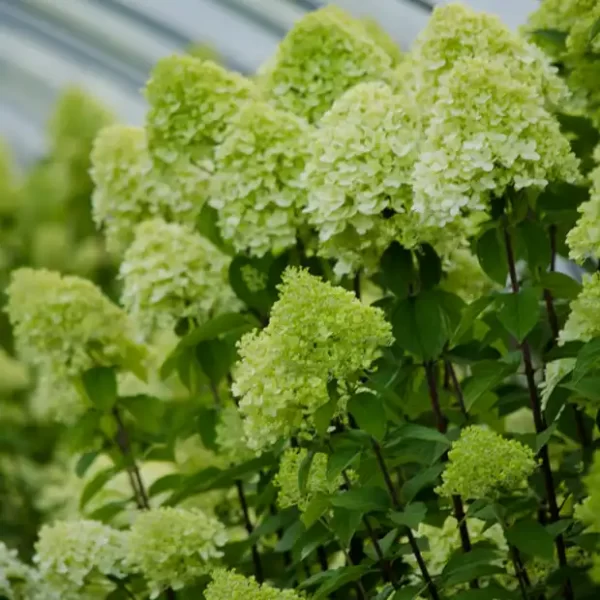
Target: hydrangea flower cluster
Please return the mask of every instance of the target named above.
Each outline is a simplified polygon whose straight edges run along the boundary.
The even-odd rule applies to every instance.
[[[229,571],[222,569],[217,569],[212,574],[212,581],[208,586],[204,594],[205,600],[301,600],[301,596],[291,589],[281,590],[272,587],[266,584],[259,584],[253,577],[248,578],[238,574],[233,571]]]
[[[306,509],[312,499],[318,494],[331,495],[342,485],[343,480],[340,475],[336,481],[330,482],[327,478],[327,468],[328,456],[323,453],[316,453],[312,460],[306,483],[306,488],[302,494],[299,485],[299,470],[307,455],[307,450],[303,448],[288,448],[283,453],[280,460],[279,470],[272,483],[278,488],[277,505],[283,509],[296,505],[302,512]]]
[[[502,493],[516,490],[524,486],[528,477],[532,474],[536,467],[535,455],[531,449],[514,440],[508,440],[490,430],[480,426],[470,426],[463,430],[459,439],[453,443],[448,455],[449,461],[442,475],[443,483],[436,491],[442,496],[447,497],[458,495],[465,499],[495,498]]]
[[[492,196],[502,196],[509,187],[518,190],[531,187],[542,189],[551,181],[577,182],[579,162],[572,152],[568,141],[561,132],[558,121],[547,111],[537,88],[514,77],[503,60],[484,57],[457,59],[451,70],[440,79],[437,100],[431,111],[431,118],[414,172],[414,208],[429,225],[441,227],[461,216],[463,210],[483,210]]]
[[[365,263],[367,267],[374,267],[383,251],[394,238],[401,236],[406,245],[414,245],[418,237],[417,219],[410,213],[412,193],[410,185],[412,168],[417,156],[418,131],[416,127],[416,110],[409,97],[396,94],[387,84],[380,82],[369,82],[358,84],[342,95],[325,114],[310,139],[310,156],[305,173],[309,194],[306,209],[310,222],[319,231],[320,253],[324,256],[337,258],[336,272],[341,273],[354,271]]]
[[[150,588],[152,598],[158,597],[162,591],[170,587],[175,591],[191,583],[197,578],[211,571],[222,556],[221,548],[227,541],[226,529],[221,522],[197,509],[187,509],[171,507],[162,507],[156,509],[140,513],[131,528],[127,544],[126,564],[135,571],[141,573],[145,578]]]
[[[43,420],[48,419],[69,425],[73,425],[80,416],[89,408],[83,395],[79,393],[73,382],[62,374],[56,373],[54,369],[48,365],[41,368],[38,373],[36,384],[30,399],[30,407],[33,415],[38,419]]]
[[[216,443],[219,448],[219,454],[226,457],[228,464],[239,464],[251,459],[256,455],[247,445],[246,442],[242,417],[237,407],[233,404],[229,404],[222,409],[216,428]]]
[[[39,534],[39,539],[35,546],[36,553],[34,560],[37,564],[44,587],[58,598],[66,600],[94,597],[90,590],[103,589],[105,594],[111,590],[107,575],[119,578],[124,576],[123,561],[125,554],[125,546],[126,534],[96,521],[86,520],[60,522],[43,526]]]
[[[600,258],[600,167],[596,167],[589,175],[591,181],[590,196],[589,200],[579,205],[577,209],[581,216],[579,218],[575,226],[568,232],[566,240],[570,250],[569,255],[574,261],[582,262],[588,256],[596,258]],[[600,147],[595,150],[594,155],[596,162],[600,162]]]
[[[77,376],[98,362],[118,365],[133,348],[130,335],[131,327],[126,314],[118,307],[110,302],[92,282],[73,276],[62,276],[57,272],[23,268],[13,271],[8,291],[7,311],[14,330],[19,352],[28,363],[52,369],[57,376]]]
[[[589,471],[584,480],[588,495],[584,502],[576,507],[575,516],[586,525],[589,532],[600,533],[600,453],[595,452],[592,464]],[[595,582],[600,582],[600,554],[593,555],[593,566],[589,573]]]
[[[568,90],[549,60],[537,47],[509,29],[499,17],[486,13],[478,12],[459,2],[453,2],[435,8],[426,26],[418,36],[411,50],[406,66],[412,70],[413,85],[420,103],[425,102],[430,103],[435,100],[442,80],[454,67],[457,60],[478,57],[484,62],[501,56],[508,73],[508,77],[535,88],[540,97],[552,104],[558,104],[568,96]],[[426,110],[424,116],[427,121]]]
[[[32,588],[35,580],[35,571],[30,567],[23,563],[18,557],[17,551],[7,548],[3,542],[0,542],[0,596],[9,600],[26,600],[31,597]]]
[[[228,283],[228,270],[230,258],[222,253],[206,239],[185,226],[153,218],[136,226],[133,241],[125,253],[119,274],[123,282],[121,300],[125,309],[144,336],[149,338],[154,332],[173,329],[179,320],[188,318],[201,322],[221,312],[238,308],[238,302]]]
[[[237,114],[231,117],[229,127],[225,130],[223,143],[218,146],[215,152],[215,172],[210,185],[210,203],[218,212],[218,223],[222,237],[231,243],[236,250],[260,257],[270,251],[277,253],[294,245],[306,194],[301,181],[306,156],[308,124],[292,114],[275,109],[265,102],[251,101],[242,106]]]
[[[443,265],[445,276],[440,286],[445,290],[457,294],[466,302],[470,302],[487,294],[498,287],[485,273],[482,269],[477,259],[471,251],[467,248],[458,248],[450,253],[445,259]]]
[[[259,81],[264,93],[280,107],[305,118],[312,123],[317,122],[330,107],[337,97],[358,83],[366,81],[394,81],[393,59],[373,38],[362,23],[335,7],[327,7],[308,14],[298,21],[280,44],[274,57],[263,67]]]
[[[98,227],[104,229],[108,250],[119,254],[131,243],[133,227],[145,219],[160,216],[168,220],[183,223],[195,223],[204,198],[194,190],[188,174],[173,170],[171,178],[159,173],[154,167],[147,148],[146,132],[143,128],[118,125],[113,125],[102,130],[96,138],[91,155],[91,175],[96,186],[92,198],[93,217]]]
[[[566,323],[559,336],[559,343],[563,344],[570,341],[579,341],[586,342],[599,335],[600,335],[600,273],[595,273],[583,277],[583,287],[577,298],[571,302],[569,316]]]
[[[240,362],[234,376],[233,394],[241,398],[240,405],[249,446],[256,449],[262,448],[293,432],[311,427],[314,412],[329,401],[327,385],[332,379],[344,385],[357,373],[370,368],[374,360],[379,356],[380,347],[392,344],[391,328],[380,309],[364,305],[350,292],[322,281],[303,270],[288,269],[283,275],[279,299],[272,308],[269,325],[261,332],[251,332],[243,337],[239,345]]]
[[[253,83],[240,75],[229,71],[214,62],[190,56],[181,55],[164,58],[158,62],[153,70],[145,91],[150,107],[146,120],[150,153],[159,165],[173,166],[177,162],[190,163],[210,174],[213,170],[212,157],[215,145],[223,141],[225,130],[232,116],[236,114],[241,104],[257,95]]]

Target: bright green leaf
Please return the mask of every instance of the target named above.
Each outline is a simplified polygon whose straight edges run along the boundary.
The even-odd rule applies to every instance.
[[[82,478],[98,456],[100,452],[96,451],[90,451],[92,452],[87,452],[81,455],[76,465],[75,470],[76,475],[80,478]]]
[[[488,229],[477,241],[476,253],[481,267],[483,270],[492,280],[501,285],[505,285],[508,274],[508,266],[504,244],[500,240],[500,234],[498,229]]]
[[[410,503],[422,489],[436,483],[444,468],[444,464],[438,464],[421,471],[415,476],[404,483],[401,489],[401,496],[405,503]]]
[[[537,556],[549,561],[553,560],[554,556],[554,536],[547,531],[540,523],[532,519],[518,521],[504,533],[509,544],[513,545],[522,552],[531,556]]]
[[[348,410],[352,415],[360,428],[368,433],[378,440],[382,440],[386,433],[387,419],[383,402],[380,396],[366,392],[354,395],[348,402]]]
[[[117,386],[115,369],[111,367],[95,367],[83,373],[82,380],[84,387],[88,397],[96,407],[103,411],[109,411],[115,405],[117,398]]]
[[[498,296],[497,302],[499,307],[498,318],[507,331],[512,335],[521,343],[537,323],[539,319],[540,309],[540,291],[536,288],[527,287],[522,289],[517,293],[509,293]]]
[[[578,296],[582,288],[581,284],[565,273],[552,271],[550,272],[545,272],[540,275],[540,283],[545,289],[549,290],[555,299],[560,299],[573,300]]]
[[[334,506],[364,513],[375,511],[386,511],[390,505],[390,500],[388,494],[382,489],[378,487],[360,487],[340,492],[331,498],[331,504]]]
[[[432,246],[428,244],[422,244],[417,253],[417,257],[419,265],[419,277],[422,290],[431,288],[438,284],[441,278],[442,272],[442,263],[440,258]]]
[[[394,511],[390,513],[390,517],[393,522],[399,525],[403,525],[413,529],[417,529],[419,525],[423,520],[427,513],[427,506],[421,502],[417,502],[408,505],[403,511]]]
[[[412,252],[404,248],[397,242],[393,242],[386,250],[382,256],[381,261],[381,277],[386,288],[390,290],[394,295],[400,299],[406,298],[412,290],[414,291],[417,281],[416,271],[413,262],[413,257]]]

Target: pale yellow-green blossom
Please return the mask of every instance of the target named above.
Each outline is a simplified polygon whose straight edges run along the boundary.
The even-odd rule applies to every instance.
[[[0,596],[8,600],[30,600],[33,586],[36,578],[34,569],[22,562],[19,558],[16,550],[9,549],[4,543],[0,541]]]
[[[577,506],[575,512],[576,518],[582,522],[590,533],[600,533],[600,452],[595,452],[592,464],[588,473],[583,479],[587,492],[587,497],[582,504]],[[593,565],[590,571],[590,575],[595,582],[600,582],[600,553],[596,553],[593,557]]]
[[[580,216],[574,227],[568,232],[566,240],[570,250],[569,257],[578,262],[583,262],[586,257],[600,258],[600,167],[596,167],[589,175],[591,181],[590,196],[588,200],[580,204],[577,208]],[[594,154],[596,161],[600,161],[600,148],[597,148]]]
[[[240,269],[241,276],[244,283],[250,292],[256,293],[266,289],[268,282],[268,277],[266,273],[260,271],[250,264],[245,264]]]
[[[251,459],[256,456],[256,453],[248,447],[245,436],[242,417],[239,410],[235,404],[229,404],[221,410],[216,428],[216,443],[219,448],[219,455],[224,456],[229,464],[239,464]]]
[[[368,17],[364,17],[359,20],[368,34],[390,57],[395,65],[399,63],[403,60],[403,53],[397,41],[380,25],[376,19]]]
[[[135,324],[147,339],[159,330],[173,329],[180,319],[190,319],[200,323],[220,313],[238,308],[239,304],[228,283],[228,271],[230,259],[205,238],[184,225],[169,223],[157,218],[143,222],[135,228],[133,241],[125,253],[118,275],[123,282],[121,302]]]
[[[532,474],[536,467],[535,455],[531,449],[517,441],[506,439],[492,431],[480,426],[470,426],[462,431],[460,438],[453,443],[448,455],[449,460],[442,476],[443,483],[436,491],[444,497],[459,495],[466,499],[494,498],[504,492],[512,492],[525,486],[528,477]]]
[[[113,586],[106,577],[124,578],[123,561],[125,553],[126,534],[101,523],[89,520],[70,521],[58,522],[52,525],[44,525],[39,532],[39,538],[35,545],[36,553],[34,559],[38,567],[43,584],[49,592],[62,600],[75,600],[98,597],[97,592],[99,587],[107,595]]]
[[[487,57],[457,59],[450,71],[440,78],[436,102],[433,107],[420,154],[414,170],[414,210],[431,226],[443,227],[452,221],[461,220],[464,211],[485,209],[493,196],[502,196],[509,189],[521,190],[525,188],[544,189],[550,181],[576,182],[579,178],[579,164],[555,117],[548,112],[537,88],[513,76],[503,60]]]
[[[175,55],[158,60],[144,91],[150,107],[146,120],[150,153],[159,165],[173,165],[177,163],[191,164],[208,174],[213,172],[212,158],[215,146],[223,141],[224,132],[231,119],[239,109],[241,104],[257,94],[251,81],[211,61],[183,55]]]
[[[78,390],[71,379],[63,373],[58,373],[49,363],[40,367],[37,374],[36,384],[29,398],[29,404],[32,416],[40,422],[48,420],[55,421],[69,425],[73,425],[91,405]]]
[[[121,364],[130,353],[136,350],[130,336],[132,329],[126,314],[109,300],[92,282],[75,276],[61,276],[58,272],[21,268],[12,273],[8,294],[7,312],[13,328],[19,353],[25,361],[37,366],[51,368],[56,377],[75,377],[96,364]]]
[[[221,548],[227,541],[226,529],[221,522],[197,509],[185,509],[177,507],[163,507],[140,513],[133,524],[128,537],[126,561],[127,566],[144,577],[150,589],[150,598],[156,598],[167,588],[178,590],[192,583],[199,577],[211,571],[222,556]]]
[[[273,483],[278,490],[277,501],[278,506],[283,509],[296,506],[302,511],[306,509],[312,499],[318,494],[333,495],[343,483],[343,479],[340,474],[335,481],[329,482],[327,476],[327,470],[328,456],[323,453],[315,453],[312,460],[306,481],[306,489],[302,493],[299,486],[299,470],[307,455],[307,450],[303,448],[287,448],[281,456],[278,472],[274,479]]]
[[[396,94],[389,86],[381,82],[360,83],[339,97],[323,117],[311,137],[310,156],[306,170],[306,182],[309,193],[306,209],[310,222],[317,229],[319,236],[319,253],[328,258],[337,259],[336,272],[341,274],[354,271],[364,266],[371,270],[376,267],[381,254],[393,239],[400,238],[407,245],[414,245],[419,237],[418,219],[411,211],[412,198],[411,175],[413,165],[418,155],[418,131],[416,127],[416,108],[408,97]]]
[[[570,303],[570,313],[564,327],[561,331],[559,337],[559,343],[563,344],[570,341],[579,341],[586,342],[599,335],[600,335],[600,273],[595,273],[591,275],[584,275],[583,282],[583,287],[577,298]]]
[[[102,130],[96,138],[91,155],[92,168],[91,175],[96,186],[92,198],[93,217],[96,225],[104,230],[107,246],[111,252],[122,253],[132,241],[134,227],[147,218],[161,217],[169,221],[194,224],[205,199],[202,192],[195,188],[197,177],[191,167],[184,171],[176,168],[160,171],[154,167],[148,152],[146,134],[143,128],[119,125],[113,125]]]
[[[314,412],[329,402],[328,383],[335,379],[340,386],[352,385],[354,376],[370,367],[380,354],[380,348],[392,343],[391,328],[380,309],[363,305],[351,292],[324,282],[304,270],[288,269],[283,275],[279,299],[272,308],[269,325],[263,331],[246,334],[239,343],[240,361],[235,370],[232,392],[239,397],[248,444],[252,448],[261,449],[275,442],[280,438],[312,427]],[[344,405],[342,397],[336,409],[337,414],[343,412]]]
[[[465,302],[471,302],[487,294],[498,287],[485,273],[482,269],[476,256],[467,248],[457,248],[448,255],[443,261],[444,277],[440,285],[442,289],[456,294],[462,298]]]
[[[275,55],[261,70],[259,82],[266,95],[280,107],[305,118],[314,123],[329,109],[336,98],[358,83],[366,81],[392,81],[394,77],[392,59],[386,51],[374,41],[361,22],[332,5],[307,14],[298,21],[279,45]]]
[[[266,584],[260,584],[252,577],[248,578],[238,574],[233,571],[229,571],[222,569],[217,569],[212,574],[212,581],[208,586],[204,594],[205,600],[301,600],[301,596],[291,589],[281,590],[272,587]]]
[[[261,256],[269,252],[278,253],[296,244],[297,229],[302,224],[301,211],[306,202],[306,195],[301,179],[307,154],[309,128],[306,122],[292,114],[277,110],[265,102],[251,101],[241,106],[238,113],[232,116],[223,141],[215,150],[215,172],[210,185],[210,203],[218,212],[218,223],[221,234],[225,240],[231,242],[235,249],[256,256]]]

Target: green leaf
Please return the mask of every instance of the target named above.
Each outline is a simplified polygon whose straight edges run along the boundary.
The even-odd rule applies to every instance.
[[[368,565],[352,565],[330,570],[327,573],[327,580],[316,590],[312,596],[313,600],[322,600],[329,597],[331,594],[342,587],[359,579],[371,569]]]
[[[393,242],[386,250],[382,256],[380,265],[381,267],[381,276],[384,286],[400,299],[406,298],[416,286],[417,280],[416,271],[414,265],[412,252],[404,248],[397,242]]]
[[[578,296],[582,288],[581,284],[568,275],[560,272],[551,271],[553,272],[545,272],[540,275],[540,283],[545,289],[549,290],[555,299],[560,299],[573,300]]]
[[[460,551],[452,556],[442,571],[442,577],[446,586],[450,587],[476,579],[483,576],[487,576],[506,572],[503,568],[490,564],[500,556],[496,550],[485,548],[474,548],[468,553],[464,553]]]
[[[505,536],[509,544],[513,545],[522,552],[531,556],[538,556],[548,561],[552,561],[554,557],[553,535],[548,532],[541,524],[532,519],[525,519],[517,522],[505,532]]]
[[[481,268],[492,280],[501,285],[505,285],[508,274],[508,265],[505,248],[499,237],[500,233],[498,229],[489,229],[477,240],[476,252]]]
[[[453,596],[453,600],[515,600],[520,596],[516,596],[515,592],[506,589],[494,583],[489,583],[484,589],[475,589],[465,590]]]
[[[419,264],[419,275],[421,287],[422,290],[431,288],[438,284],[442,275],[442,263],[440,258],[432,246],[428,244],[422,244],[417,253],[417,257]]]
[[[96,407],[103,411],[109,411],[115,405],[117,398],[117,386],[115,370],[113,367],[95,367],[83,373],[82,380],[87,396]]]
[[[227,375],[230,371],[237,357],[235,341],[231,341],[226,339],[214,339],[203,341],[197,344],[195,351],[198,362],[213,386],[217,386]]]
[[[317,434],[320,436],[324,436],[331,425],[331,422],[338,406],[338,398],[334,395],[328,402],[317,409],[313,415],[313,420]]]
[[[426,593],[427,589],[425,585],[413,585],[409,586],[403,586],[394,593],[388,600],[415,600],[419,598],[422,594]]]
[[[593,42],[600,32],[600,18],[597,18],[590,29],[588,43],[588,48],[591,48]]]
[[[331,504],[334,506],[364,513],[375,511],[386,511],[390,505],[390,500],[388,494],[382,489],[378,487],[360,487],[340,492],[331,498]]]
[[[503,294],[497,297],[497,302],[499,307],[498,318],[507,331],[512,335],[521,343],[528,334],[535,326],[539,320],[540,308],[539,300],[540,296],[540,291],[536,288],[527,287],[522,289],[517,293],[513,293]]]
[[[405,439],[415,439],[433,442],[442,444],[446,446],[450,446],[450,442],[447,436],[436,429],[412,423],[405,423],[398,428],[394,436],[394,440]]]
[[[184,479],[182,475],[177,473],[172,473],[161,477],[152,483],[148,490],[148,495],[152,497],[170,490],[178,489]]]
[[[566,49],[566,40],[568,36],[567,32],[555,29],[537,29],[530,32],[531,35],[540,39],[546,41],[550,42],[560,49]]]
[[[338,507],[334,507],[332,516],[329,523],[330,527],[344,547],[348,547],[352,538],[358,527],[362,519],[362,513],[358,511]]]
[[[519,366],[519,362],[488,361],[486,360],[474,365],[472,369],[472,375],[463,382],[463,394],[466,408],[468,412],[481,398],[500,384],[509,376],[515,373]]]
[[[88,519],[109,523],[128,506],[129,500],[120,500],[118,501],[112,501],[86,515]]]
[[[320,519],[329,507],[329,498],[323,494],[316,494],[310,501],[308,505],[302,514],[301,519],[307,529],[309,528]]]
[[[334,449],[334,452],[328,456],[327,473],[327,480],[331,482],[335,481],[344,470],[352,465],[360,456],[362,452],[361,448],[354,445],[350,446],[342,446]]]
[[[562,384],[559,386],[569,390],[581,397],[596,402],[600,402],[600,376],[589,376],[581,379],[576,384],[571,382]]]
[[[275,552],[281,553],[282,552],[287,552],[296,546],[301,538],[306,532],[306,530],[303,524],[300,520],[296,520],[287,528],[286,528],[282,537],[277,543],[275,547]]]
[[[563,519],[549,524],[545,526],[546,531],[554,538],[561,534],[563,534],[573,525],[574,521],[571,519]]]
[[[149,433],[156,434],[160,433],[164,424],[165,406],[164,402],[154,397],[142,395],[119,398],[119,401],[127,411],[134,419],[139,428],[144,431]]]
[[[475,320],[495,299],[493,296],[484,296],[470,303],[463,312],[461,319],[458,326],[453,333],[450,341],[450,345],[453,346],[460,341],[464,335],[472,326]]]
[[[98,456],[100,452],[96,451],[90,451],[92,452],[87,452],[81,455],[76,465],[75,470],[76,475],[80,478],[82,478]]]
[[[408,505],[404,511],[395,511],[390,513],[391,520],[396,524],[403,525],[412,529],[417,529],[419,525],[423,520],[427,513],[427,506],[421,502],[417,502]]]
[[[518,224],[517,229],[518,234],[524,244],[527,255],[527,262],[531,272],[535,273],[539,268],[544,270],[549,266],[551,259],[551,250],[549,238],[546,230],[541,222],[527,219]]]
[[[197,229],[200,234],[214,244],[218,248],[227,254],[234,256],[235,252],[222,238],[218,225],[218,211],[205,202],[200,212],[197,223]]]
[[[87,483],[82,491],[80,498],[79,505],[80,510],[83,510],[88,503],[118,471],[113,467],[108,467],[98,473]]]
[[[401,494],[402,498],[405,503],[410,503],[422,489],[437,482],[438,479],[444,469],[444,464],[437,464],[419,472],[415,476],[404,483],[401,489]]]
[[[239,299],[243,301],[247,306],[258,311],[263,315],[268,314],[271,306],[276,299],[276,297],[268,287],[270,267],[273,260],[270,255],[260,259],[254,259],[241,255],[237,255],[231,262],[229,270],[229,280],[231,287]],[[245,274],[249,269],[254,269],[258,277],[264,279],[264,287],[260,288],[249,288]]]
[[[559,424],[558,420],[554,422],[541,433],[536,435],[535,446],[535,450],[536,454],[547,444],[554,433]]]
[[[299,551],[301,560],[304,560],[314,552],[318,547],[327,543],[331,536],[330,532],[319,521],[307,531],[302,534],[295,544],[295,548]]]
[[[435,290],[427,290],[414,297],[410,297],[398,302],[392,316],[393,331],[397,344],[402,348],[425,360],[437,358],[441,353],[449,335],[448,328],[448,320],[439,297]]]
[[[298,475],[298,483],[299,491],[300,495],[304,495],[306,492],[307,485],[310,471],[315,454],[314,450],[309,450],[299,466]]]
[[[198,413],[197,419],[198,429],[203,445],[207,448],[214,451],[218,451],[218,447],[216,441],[216,428],[219,418],[219,413],[217,409],[213,408],[203,408]]]
[[[368,433],[378,440],[382,440],[386,433],[387,419],[382,398],[380,396],[366,392],[354,395],[348,402],[348,410],[352,415],[360,428]]]
[[[578,353],[576,362],[572,374],[572,383],[577,384],[582,380],[589,371],[594,370],[600,365],[600,338],[594,338],[584,345]]]

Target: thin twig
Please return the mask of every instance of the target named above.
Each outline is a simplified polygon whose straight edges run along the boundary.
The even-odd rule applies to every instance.
[[[546,425],[542,410],[534,375],[531,351],[528,341],[524,340],[520,346],[525,369],[525,373],[536,433],[539,434],[545,431]],[[547,501],[552,522],[558,521],[560,517],[554,485],[554,482],[547,445],[543,445],[539,452],[542,462],[542,467]],[[512,292],[517,295],[520,289],[516,269],[516,264],[509,232],[505,223],[503,230],[505,246]],[[555,543],[560,567],[567,567],[566,549],[563,536],[560,534],[555,537]],[[573,600],[573,592],[570,580],[566,579],[563,590],[563,594],[566,600]]]
[[[465,402],[463,391],[451,361],[447,360],[445,362],[445,371],[450,379],[452,383],[453,390],[458,402],[461,412],[466,420],[468,421],[469,417]]]
[[[236,480],[235,484],[237,489],[238,497],[242,510],[246,529],[249,537],[252,536],[254,529],[249,513],[248,506],[244,490],[242,480]],[[261,584],[264,580],[262,563],[258,549],[257,544],[252,544],[251,550],[256,580]]]

